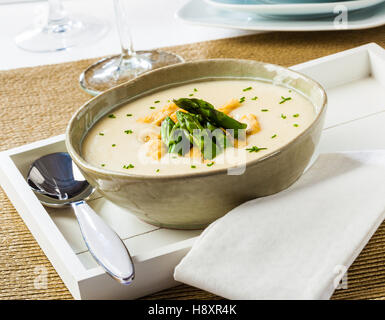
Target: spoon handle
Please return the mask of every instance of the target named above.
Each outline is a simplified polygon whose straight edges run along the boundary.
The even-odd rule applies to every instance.
[[[104,269],[111,276],[123,284],[129,284],[133,279],[135,274],[133,261],[125,245],[119,237],[95,212],[85,201],[79,201],[71,204],[74,210],[76,216],[85,242],[90,252],[95,259]]]

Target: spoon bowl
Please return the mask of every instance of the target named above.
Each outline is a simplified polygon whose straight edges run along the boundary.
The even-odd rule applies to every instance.
[[[68,153],[60,152],[46,155],[33,162],[29,171],[27,181],[29,185],[37,194],[41,203],[50,207],[61,207],[69,205],[71,202],[75,202],[81,200],[88,200],[95,190],[85,179],[77,167],[73,162]]]

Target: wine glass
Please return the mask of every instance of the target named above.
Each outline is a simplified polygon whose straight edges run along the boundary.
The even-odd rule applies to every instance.
[[[136,77],[145,72],[169,65],[179,63],[184,61],[181,57],[175,54],[163,51],[152,50],[146,51],[134,51],[130,29],[128,25],[130,8],[129,6],[130,0],[114,0],[114,7],[121,47],[121,54],[105,58],[88,67],[80,76],[80,85],[84,90],[92,95],[96,95],[106,90]]]
[[[100,38],[105,35],[108,30],[107,24],[95,18],[88,17],[74,17],[66,12],[63,7],[61,0],[48,0],[48,18],[43,25],[34,25],[16,36],[15,41],[18,46],[25,50],[35,52],[50,52],[64,50],[74,46],[87,44]]]

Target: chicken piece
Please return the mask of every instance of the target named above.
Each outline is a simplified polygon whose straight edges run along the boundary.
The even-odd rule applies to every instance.
[[[159,126],[161,125],[161,123],[166,117],[171,115],[180,109],[175,103],[170,103],[161,109],[157,111],[155,111],[149,115],[143,118],[138,119],[138,121],[146,123],[150,123]]]
[[[256,116],[253,114],[247,114],[249,115],[245,115],[240,118],[240,121],[247,124],[246,133],[247,134],[249,135],[254,134],[260,131],[261,129],[257,116]]]
[[[175,112],[171,114],[170,117],[174,122],[175,123],[177,123],[178,122],[176,114],[176,112]]]
[[[160,160],[163,154],[165,154],[166,150],[165,151],[165,146],[160,139],[150,139],[146,144],[147,150],[146,155],[154,159],[155,160]]]
[[[151,128],[146,128],[140,131],[138,135],[138,140],[143,143],[145,143],[152,139],[160,139],[161,137],[159,129],[152,127],[154,128],[149,127]]]
[[[233,99],[230,101],[225,105],[217,109],[217,110],[222,112],[228,115],[231,112],[235,109],[239,107],[242,104],[238,101],[240,100]]]

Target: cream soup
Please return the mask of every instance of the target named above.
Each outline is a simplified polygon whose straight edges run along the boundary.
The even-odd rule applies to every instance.
[[[264,82],[252,80],[217,80],[192,83],[171,88],[142,97],[118,108],[98,121],[90,130],[84,139],[82,146],[82,154],[87,161],[95,166],[110,170],[143,175],[162,175],[199,172],[239,165],[248,161],[262,157],[275,151],[292,140],[302,132],[314,121],[316,114],[313,104],[306,98],[294,90]],[[235,140],[234,147],[228,147],[213,159],[204,159],[195,146],[189,152],[182,156],[174,153],[168,153],[165,145],[160,136],[160,126],[163,119],[168,115],[175,120],[175,106],[172,101],[180,98],[192,98],[203,99],[232,118],[247,124],[245,139]]]

